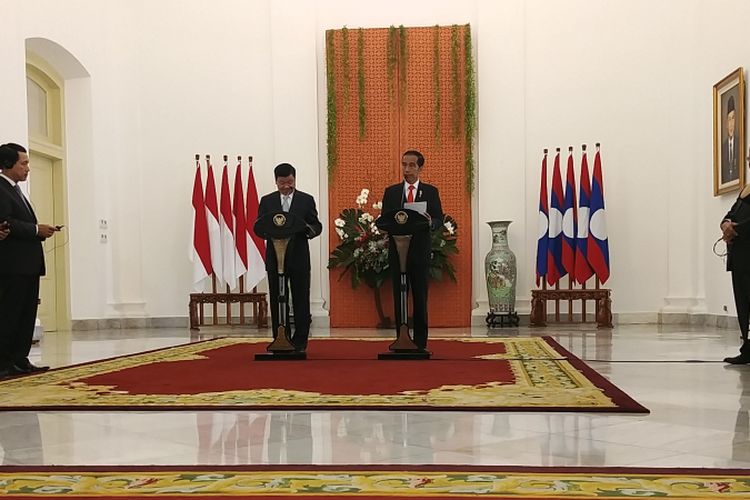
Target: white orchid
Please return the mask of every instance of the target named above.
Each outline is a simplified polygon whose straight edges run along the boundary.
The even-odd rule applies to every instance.
[[[359,222],[363,224],[371,223],[374,219],[374,217],[370,214],[366,212],[363,212],[361,216],[359,218]]]
[[[372,206],[373,209],[378,210],[382,210],[382,201],[381,201],[374,203]]]
[[[338,228],[342,228],[345,226],[345,222],[344,220],[340,218],[336,218],[334,222],[335,226]]]
[[[444,226],[450,235],[454,235],[455,231],[455,227],[453,225],[450,221],[448,221],[444,223]]]

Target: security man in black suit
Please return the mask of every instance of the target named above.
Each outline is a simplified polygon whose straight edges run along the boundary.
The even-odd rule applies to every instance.
[[[32,365],[28,358],[31,346],[38,305],[40,277],[45,274],[45,268],[42,241],[59,231],[60,227],[38,223],[32,207],[17,184],[26,180],[29,172],[29,158],[26,149],[17,144],[9,143],[0,146],[0,222],[4,222],[9,231],[7,237],[0,242],[0,378],[43,371],[49,368]]]
[[[418,348],[426,350],[428,335],[428,281],[431,256],[431,237],[430,230],[434,230],[443,225],[443,212],[438,189],[434,186],[420,181],[419,177],[425,162],[423,155],[417,150],[409,150],[402,154],[401,163],[404,181],[386,188],[383,196],[382,207],[383,213],[404,207],[405,202],[427,202],[425,215],[430,221],[430,229],[420,234],[414,234],[410,243],[407,261],[407,276],[412,293],[413,311],[413,339]],[[389,264],[392,271],[392,275],[395,317],[400,317],[399,284],[400,269],[397,251],[392,238],[389,247]]]
[[[306,225],[306,231],[299,233],[292,238],[286,251],[285,266],[285,275],[289,283],[287,289],[291,290],[295,328],[291,340],[297,351],[305,352],[307,346],[311,321],[310,306],[310,290],[311,276],[310,253],[308,240],[317,237],[322,231],[322,225],[318,218],[315,201],[311,195],[295,189],[296,170],[290,163],[281,163],[275,167],[274,174],[278,190],[262,197],[259,204],[258,215],[259,220],[265,216],[283,211],[291,213],[302,219]],[[268,279],[273,332],[275,336],[279,326],[278,307],[278,299],[279,291],[277,275],[277,261],[275,249],[271,240],[260,231],[256,222],[254,230],[257,235],[266,240],[266,268]]]
[[[732,206],[722,219],[720,226],[722,233],[722,238],[726,243],[727,252],[726,269],[731,272],[732,285],[740,332],[741,341],[740,354],[736,356],[723,358],[725,362],[732,364],[750,364],[750,341],[749,337],[750,329],[750,185],[745,185]],[[750,153],[746,159],[750,165]]]

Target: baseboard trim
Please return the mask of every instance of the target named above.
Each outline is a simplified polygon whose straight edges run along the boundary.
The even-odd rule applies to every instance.
[[[643,324],[707,326],[716,328],[729,329],[738,329],[737,316],[699,313],[638,312],[640,313],[613,313],[613,325]],[[188,317],[158,317],[148,318],[139,317],[129,318],[78,319],[71,322],[71,331],[81,331],[129,329],[187,328],[189,324]],[[330,324],[329,316],[313,316],[311,325],[315,328],[328,328]],[[597,325],[592,314],[587,323],[554,322],[554,315],[548,315],[548,325]],[[471,319],[471,326],[484,326],[486,315],[474,314]],[[520,326],[529,326],[529,313],[519,312]],[[219,317],[219,326],[225,326],[225,318]],[[247,328],[254,328],[251,324]]]

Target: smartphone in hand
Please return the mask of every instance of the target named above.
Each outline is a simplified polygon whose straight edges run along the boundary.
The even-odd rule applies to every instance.
[[[3,221],[1,222],[0,223],[0,230],[4,230],[9,229],[10,225],[8,221]]]

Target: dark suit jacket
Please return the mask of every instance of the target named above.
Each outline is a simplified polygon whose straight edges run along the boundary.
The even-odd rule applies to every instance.
[[[414,202],[427,201],[427,211],[431,217],[431,229],[434,230],[442,225],[444,216],[438,190],[435,186],[420,181]],[[384,193],[382,211],[384,213],[395,209],[402,208],[406,200],[403,181],[397,184],[387,187]],[[409,255],[419,255],[424,256],[426,252],[428,259],[431,248],[431,237],[428,231],[423,235],[414,235],[411,241]]]
[[[36,226],[37,220],[32,208],[26,205],[6,179],[0,177],[0,222],[7,221],[10,225],[10,233],[5,240],[0,241],[0,261],[5,263],[0,269],[0,274],[14,274],[43,276],[45,272],[45,265],[42,244],[43,238],[38,236]]]
[[[310,254],[308,240],[317,237],[322,231],[322,224],[318,219],[318,215],[314,198],[307,193],[295,190],[289,212],[303,219],[308,227],[306,232],[298,233],[290,242],[286,253],[285,270],[287,274],[297,271],[310,271]],[[258,214],[259,219],[267,215],[282,211],[281,194],[277,191],[264,196],[260,199]],[[255,226],[253,231],[260,237],[266,240],[266,270],[275,272],[277,267],[276,253],[272,242],[263,234]]]
[[[737,137],[735,135],[734,142],[734,153],[731,163],[729,157],[729,144],[728,139],[724,139],[722,143],[721,158],[721,178],[720,180],[722,184],[739,178],[739,165],[741,164],[739,159],[743,154],[739,147],[739,142]]]
[[[739,197],[721,221],[730,220],[737,223],[735,227],[737,235],[731,243],[727,244],[727,258],[726,265],[728,271],[750,271],[750,196],[744,200]]]

